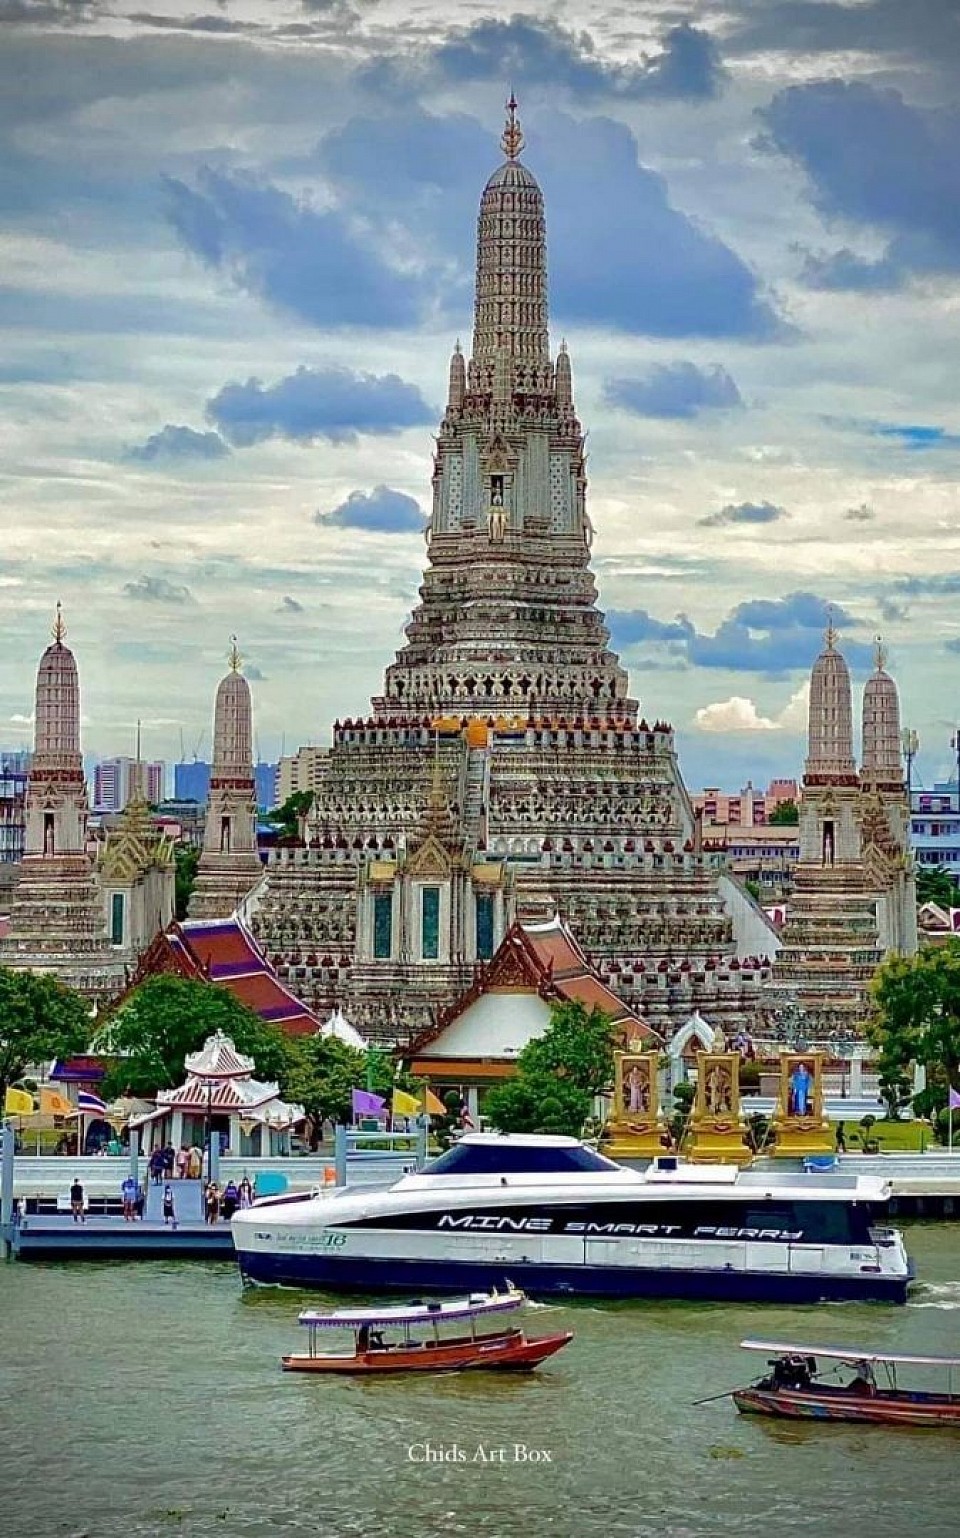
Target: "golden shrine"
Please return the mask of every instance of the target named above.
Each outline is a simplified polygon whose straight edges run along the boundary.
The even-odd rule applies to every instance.
[[[744,1165],[751,1161],[754,1153],[746,1140],[746,1127],[740,1111],[740,1093],[739,1086],[740,1052],[711,1053],[702,1052],[697,1054],[696,1096],[687,1132],[683,1142],[683,1152],[692,1163],[733,1163]]]
[[[605,1126],[601,1140],[603,1152],[613,1159],[650,1158],[669,1150],[671,1142],[660,1104],[658,1077],[659,1055],[658,1051],[641,1051],[629,1050],[614,1053],[615,1083],[613,1111]]]
[[[816,1052],[782,1054],[780,1060],[780,1083],[777,1106],[772,1121],[774,1137],[773,1156],[798,1158],[834,1153],[834,1139],[823,1109],[823,1054]]]

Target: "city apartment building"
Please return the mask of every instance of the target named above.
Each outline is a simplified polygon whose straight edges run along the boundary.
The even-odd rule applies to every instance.
[[[94,767],[94,781],[93,810],[104,812],[122,811],[130,800],[135,779],[135,770],[139,767],[143,792],[147,800],[152,804],[162,801],[165,795],[166,765],[161,761],[145,763],[130,757],[121,756],[102,761]]]

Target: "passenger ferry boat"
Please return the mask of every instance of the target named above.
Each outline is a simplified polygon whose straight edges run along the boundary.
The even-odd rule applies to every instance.
[[[309,1196],[270,1197],[233,1216],[232,1230],[241,1272],[249,1281],[336,1290],[461,1292],[503,1288],[509,1276],[534,1297],[552,1294],[794,1302],[859,1299],[904,1303],[912,1272],[899,1231],[875,1226],[891,1192],[878,1178],[736,1170],[729,1166],[695,1166],[662,1157],[642,1172],[623,1168],[572,1137],[469,1133],[437,1159],[386,1188],[325,1190]]]

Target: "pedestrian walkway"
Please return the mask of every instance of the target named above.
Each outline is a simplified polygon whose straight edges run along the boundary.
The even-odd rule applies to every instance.
[[[193,1179],[174,1179],[157,1185],[150,1181],[147,1187],[145,1218],[148,1222],[163,1223],[162,1203],[165,1186],[169,1184],[173,1193],[176,1220],[178,1224],[202,1222],[204,1217],[203,1206],[202,1181]]]

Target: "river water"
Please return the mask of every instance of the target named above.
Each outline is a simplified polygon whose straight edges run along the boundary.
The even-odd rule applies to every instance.
[[[153,1534],[201,1538],[307,1533],[321,1538],[480,1535],[485,1538],[711,1538],[721,1535],[902,1538],[914,1528],[929,1538],[960,1532],[960,1433],[780,1423],[738,1416],[728,1398],[694,1408],[692,1401],[748,1380],[764,1363],[737,1350],[744,1335],[960,1356],[960,1225],[914,1225],[907,1235],[922,1281],[906,1308],[854,1304],[783,1308],[664,1303],[570,1304],[537,1308],[528,1321],[533,1328],[571,1327],[576,1340],[530,1376],[459,1375],[373,1381],[282,1375],[280,1353],[304,1347],[295,1320],[298,1307],[328,1300],[280,1290],[243,1291],[231,1265],[197,1262],[13,1264],[0,1268],[0,1534],[13,1538],[133,1538]],[[447,1452],[446,1461],[426,1461],[428,1448]]]

